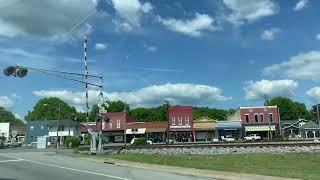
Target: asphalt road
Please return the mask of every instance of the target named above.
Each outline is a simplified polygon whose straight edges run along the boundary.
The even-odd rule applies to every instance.
[[[134,168],[117,166],[103,163],[95,162],[76,157],[64,156],[53,152],[41,151],[35,152],[31,150],[24,151],[23,149],[19,150],[16,149],[12,150],[0,150],[0,179],[42,180],[58,180],[62,179],[75,180],[128,180],[202,180],[206,179],[188,176],[183,176],[171,173]]]

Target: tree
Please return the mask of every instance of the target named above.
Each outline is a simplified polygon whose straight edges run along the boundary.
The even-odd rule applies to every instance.
[[[77,113],[76,109],[60,99],[55,97],[51,97],[49,98],[44,98],[39,100],[34,107],[32,111],[28,111],[28,113],[25,117],[26,122],[27,121],[40,120],[57,120],[58,118],[59,113],[58,108],[60,103],[60,120],[65,119],[72,119],[72,115],[73,117]],[[49,104],[47,105],[44,104]]]
[[[106,107],[104,106],[106,105],[103,105],[107,111],[108,112],[124,112],[124,110],[128,111],[129,113],[130,109],[129,105],[124,102],[120,101],[109,101],[108,104],[110,106]],[[96,104],[92,106],[89,116],[89,118],[91,121],[96,119],[97,117],[98,112],[99,114],[99,108],[97,104]]]
[[[3,107],[0,106],[0,122],[15,122],[19,123],[20,121],[22,124],[21,120],[19,120],[15,117],[13,113],[7,110]]]
[[[193,119],[197,119],[205,116],[213,119],[222,120],[226,120],[228,114],[231,114],[235,111],[232,109],[228,110],[212,108],[204,107],[194,107],[193,110]]]
[[[301,118],[309,120],[312,119],[312,114],[306,108],[305,104],[303,103],[295,102],[289,98],[283,97],[275,97],[268,102],[268,105],[277,105],[279,109],[280,117],[283,120],[295,120]]]
[[[150,108],[137,108],[130,111],[130,114],[135,120],[140,121],[166,121],[167,119],[167,109],[166,104],[163,105],[158,107]]]

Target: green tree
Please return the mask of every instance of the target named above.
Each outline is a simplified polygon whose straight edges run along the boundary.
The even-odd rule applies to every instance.
[[[226,120],[228,114],[231,114],[235,111],[232,109],[228,110],[212,108],[204,107],[194,107],[193,110],[193,119],[197,119],[205,116],[213,119],[224,120]]]
[[[21,122],[21,120],[19,120],[15,117],[13,113],[7,110],[3,107],[0,106],[0,122]]]
[[[132,109],[130,112],[130,114],[135,120],[140,121],[163,121],[167,120],[167,110],[166,105],[162,105],[162,106],[151,108],[140,108]]]
[[[34,107],[32,111],[28,111],[28,113],[25,117],[26,122],[27,121],[40,120],[57,120],[58,118],[59,113],[58,108],[60,104],[60,119],[70,119],[77,113],[76,109],[60,99],[55,97],[51,97],[49,98],[44,98],[39,100]],[[44,105],[47,104],[49,105]]]
[[[268,105],[277,105],[279,109],[280,117],[283,120],[295,120],[301,118],[309,120],[312,119],[312,114],[307,109],[304,103],[295,102],[289,98],[283,97],[275,97],[268,102]]]
[[[130,110],[130,109],[129,105],[121,101],[110,101],[108,102],[109,106],[107,107],[104,106],[106,105],[103,105],[107,111],[108,112],[124,112],[125,109],[128,113]],[[96,119],[97,117],[98,111],[99,113],[99,108],[97,104],[96,104],[92,106],[89,116],[90,121],[92,121]]]

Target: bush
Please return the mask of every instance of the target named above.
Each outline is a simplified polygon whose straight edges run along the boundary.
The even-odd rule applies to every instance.
[[[80,138],[78,137],[67,137],[64,142],[65,146],[68,148],[70,148],[69,145],[71,142],[71,148],[74,148],[79,146],[81,141],[80,142]]]
[[[84,136],[83,142],[84,140],[84,145],[90,145],[90,135],[86,134]]]
[[[137,145],[146,145],[147,143],[147,142],[146,138],[142,137],[135,139],[134,143],[132,144]]]

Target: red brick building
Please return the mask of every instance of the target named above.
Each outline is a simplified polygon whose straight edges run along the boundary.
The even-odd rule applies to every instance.
[[[272,136],[278,135],[280,131],[279,130],[279,114],[278,107],[276,106],[261,106],[259,107],[240,107],[240,116],[242,125],[245,129],[245,131],[246,135],[251,134],[258,134],[263,137],[267,137],[268,136],[269,128],[272,133]],[[270,128],[269,126],[270,123]]]
[[[110,120],[109,123],[104,123],[106,122],[102,121],[102,129],[104,137],[107,142],[124,142],[125,138],[124,134],[125,134],[126,127],[126,123],[134,122],[134,119],[126,113],[124,112],[110,112],[105,114],[108,116]],[[89,126],[93,131],[97,131],[97,126],[95,122],[91,122],[90,121]],[[81,127],[81,131],[82,133],[87,132],[86,122]]]
[[[169,109],[168,115],[169,121],[169,138],[173,138],[173,141],[182,142],[186,142],[195,141],[194,138],[195,138],[193,126],[192,106],[170,106]]]

